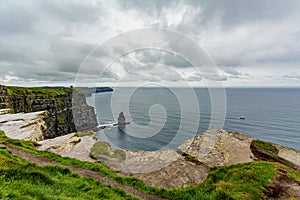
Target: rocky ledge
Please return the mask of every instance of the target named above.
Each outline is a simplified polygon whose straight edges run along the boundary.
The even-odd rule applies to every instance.
[[[8,114],[7,109],[2,110],[1,108],[0,113],[4,113],[0,115],[0,130],[4,131],[8,137],[15,139],[38,141],[44,140],[44,135],[45,131],[47,128],[46,124],[45,119],[48,115],[47,111],[34,112],[30,113],[26,113]]]
[[[96,133],[91,131],[89,132],[83,133],[79,132],[66,135],[54,138],[55,139],[49,139],[42,141],[37,142],[37,145],[38,144],[36,148],[43,151],[48,151],[61,155],[61,156],[75,158],[79,160],[87,161],[91,162],[95,162],[96,160],[91,158],[90,155],[91,150],[94,145],[97,141],[95,137]]]
[[[135,151],[112,148],[107,142],[96,142],[95,136],[79,137],[74,134],[69,135],[39,142],[40,145],[39,150],[49,150],[64,156],[73,157],[82,160],[101,162],[113,170],[121,172],[123,174],[129,174],[143,180],[150,185],[167,188],[180,187],[185,187],[202,183],[206,178],[211,167],[228,165],[251,162],[258,160],[266,161],[279,162],[292,168],[299,171],[299,166],[300,152],[289,148],[261,141],[254,140],[244,134],[218,129],[210,129],[205,132],[194,137],[178,147],[177,151],[171,150],[164,150],[151,152],[149,151]],[[268,151],[274,147],[274,153]],[[264,149],[265,145],[268,148]]]
[[[228,165],[242,163],[251,162],[254,160],[254,156],[250,148],[252,142],[252,138],[242,134],[235,132],[229,132],[224,130],[216,129],[210,129],[203,133],[196,136],[192,139],[186,141],[185,143],[178,147],[177,152],[184,156],[189,156],[198,161],[210,167]]]

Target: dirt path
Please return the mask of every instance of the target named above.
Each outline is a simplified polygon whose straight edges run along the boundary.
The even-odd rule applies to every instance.
[[[164,198],[162,198],[156,195],[147,194],[140,191],[131,186],[123,185],[112,180],[99,174],[99,173],[89,170],[73,167],[74,166],[63,165],[45,157],[39,156],[15,147],[5,144],[2,143],[1,146],[6,146],[12,153],[12,154],[20,156],[22,158],[27,160],[38,164],[42,166],[48,165],[55,166],[59,166],[70,169],[72,172],[77,174],[83,177],[92,178],[101,182],[105,184],[111,185],[114,187],[122,189],[128,193],[139,198],[149,200],[164,200]]]

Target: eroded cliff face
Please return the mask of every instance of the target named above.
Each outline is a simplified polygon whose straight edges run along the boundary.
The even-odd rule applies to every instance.
[[[45,130],[44,137],[45,139],[52,138],[74,132],[84,130],[93,129],[98,125],[96,116],[93,108],[86,103],[85,95],[78,90],[71,88],[31,88],[7,87],[0,84],[0,109],[10,109],[12,113],[18,113],[23,112],[25,113],[41,111],[48,111],[48,115],[45,119],[47,129]],[[76,102],[73,102],[72,98],[74,93],[76,93]]]

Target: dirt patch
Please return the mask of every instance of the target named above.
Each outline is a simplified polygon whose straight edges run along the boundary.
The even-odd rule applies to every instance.
[[[293,179],[288,176],[286,171],[283,169],[279,169],[280,173],[275,176],[274,179],[269,187],[268,187],[266,193],[265,191],[265,195],[269,198],[267,199],[289,199],[293,198],[293,197],[297,199],[300,198],[300,183]]]
[[[300,167],[292,163],[287,161],[276,155],[273,155],[265,150],[256,146],[252,143],[250,147],[250,148],[252,152],[256,158],[258,160],[270,162],[275,162],[280,163],[293,169],[300,173]]]

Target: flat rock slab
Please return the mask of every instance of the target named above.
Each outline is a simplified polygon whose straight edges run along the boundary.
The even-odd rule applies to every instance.
[[[44,120],[47,117],[48,113],[47,111],[40,111],[38,112],[10,114],[8,114],[0,115],[0,130],[3,130],[8,137],[15,139],[25,140],[38,141],[45,139],[43,133],[46,129],[46,124]]]
[[[150,151],[127,151],[129,150],[125,151],[126,155],[126,159],[119,165],[121,170],[126,172],[133,173],[147,173],[159,170],[171,164],[181,158],[179,154],[172,150]]]
[[[207,178],[209,168],[202,164],[198,164],[186,161],[183,157],[174,162],[169,165],[164,167],[159,170],[148,173],[134,174],[134,176],[145,181],[149,185],[157,187],[170,188],[182,188],[201,183]]]
[[[75,158],[79,160],[87,161],[91,162],[95,162],[95,160],[89,157],[89,155],[91,151],[91,149],[96,142],[96,140],[93,135],[83,136],[85,137],[80,137],[76,136],[76,133],[72,133],[63,136],[57,137],[53,139],[48,139],[43,141],[39,141],[38,144],[41,145],[37,147],[37,150],[49,151],[58,154],[62,156]]]
[[[250,147],[252,140],[251,138],[245,135],[236,132],[232,133],[224,130],[218,129],[210,129],[205,132],[196,136],[192,139],[187,141],[182,145],[178,147],[177,152],[183,155],[188,155],[210,167],[228,165],[240,163],[252,162],[254,157],[251,151]]]
[[[11,110],[12,109],[0,109],[0,115],[9,114]]]
[[[280,157],[285,159],[291,162],[300,167],[300,152],[294,149],[286,147],[276,144],[273,145],[277,148],[278,152],[278,156],[280,156]]]

